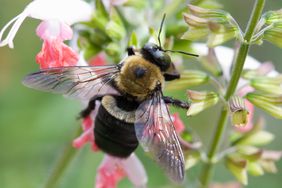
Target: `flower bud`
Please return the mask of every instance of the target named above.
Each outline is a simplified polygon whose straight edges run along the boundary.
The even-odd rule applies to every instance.
[[[213,75],[217,76],[221,76],[223,73],[221,66],[218,60],[215,52],[213,48],[209,48],[208,52],[209,53],[205,56],[200,57],[200,61],[203,67],[213,74]]]
[[[95,3],[95,11],[93,13],[92,19],[90,23],[89,23],[92,27],[96,27],[103,31],[105,30],[106,25],[109,21],[109,16],[103,3],[102,0],[96,0]]]
[[[277,22],[281,22],[282,20],[282,9],[275,11],[269,11],[265,13],[264,14],[262,17],[262,19],[264,19],[266,24],[270,25],[271,24]]]
[[[264,32],[263,39],[268,41],[281,48],[282,48],[282,21],[278,23],[274,23],[272,27],[268,27],[270,28],[268,29]]]
[[[250,83],[251,86],[260,91],[261,91],[272,94],[278,95],[282,95],[282,85],[281,87],[282,81],[282,75],[279,75],[275,77],[270,77],[264,76],[253,78]]]
[[[206,9],[192,5],[188,5],[189,13],[183,14],[185,22],[189,25],[189,29],[182,37],[183,39],[190,40],[196,40],[208,37],[208,46],[213,47],[223,43],[233,38],[237,38],[243,40],[242,33],[238,25],[231,15],[225,11],[212,9]]]
[[[109,56],[119,58],[120,52],[120,46],[116,43],[112,42],[114,43],[110,43],[106,46],[105,51]]]
[[[262,150],[257,148],[253,146],[247,145],[238,145],[240,146],[236,146],[237,150],[238,153],[243,156],[243,158],[249,161],[254,162],[259,160],[262,156],[263,151]]]
[[[213,92],[200,92],[196,91],[188,90],[188,97],[192,102],[190,107],[187,112],[187,116],[191,116],[195,115],[208,108],[218,103],[219,98],[218,94],[217,94]]]
[[[272,173],[277,173],[278,171],[276,166],[274,162],[272,161],[271,161],[264,160],[260,161],[260,164],[265,172]]]
[[[274,65],[270,62],[264,62],[266,63],[262,63],[257,69],[249,69],[243,70],[242,75],[243,78],[246,79],[253,79],[258,77],[263,76],[269,73],[274,70]]]
[[[250,174],[254,176],[260,176],[264,175],[264,172],[262,166],[257,162],[249,162],[248,165],[247,170],[249,173]]]
[[[170,90],[181,89],[185,89],[189,87],[202,85],[203,84],[207,83],[209,79],[209,76],[205,73],[201,71],[193,70],[186,70],[181,73],[181,78],[170,82],[166,84],[166,89]]]
[[[282,107],[278,105],[281,105],[282,103],[282,95],[276,96],[278,95],[270,95],[254,93],[248,93],[246,96],[247,99],[256,106],[264,110],[272,116],[279,119],[282,119]]]
[[[248,122],[248,115],[249,113],[246,107],[244,100],[238,96],[233,96],[229,101],[229,108],[231,112],[232,116],[232,124],[236,126],[237,127],[244,127]]]
[[[277,11],[269,11],[264,14],[260,20],[256,27],[256,30],[254,35],[252,38],[251,42],[254,43],[260,44],[264,41],[262,40],[266,40],[281,48],[282,48],[282,41],[281,37],[282,33],[282,9],[281,9]]]
[[[197,164],[200,160],[200,152],[198,151],[186,151],[184,152],[185,164],[185,170],[187,170],[191,168]]]
[[[260,161],[260,165],[262,166],[263,170],[269,173],[276,173],[277,171],[277,170],[276,166],[274,162],[275,162],[281,159],[282,155],[282,151],[270,151],[264,150]]]
[[[262,130],[262,131],[255,132],[246,136],[241,139],[240,140],[237,144],[238,145],[240,145],[261,146],[269,144],[274,139],[274,135],[269,132],[265,131]]]
[[[236,178],[238,181],[244,185],[246,185],[248,184],[247,167],[247,161],[239,158],[238,157],[234,155],[235,156],[231,156],[227,157],[226,162],[225,161],[226,166],[230,171]]]
[[[126,32],[123,26],[117,23],[118,22],[111,21],[107,23],[105,30],[106,33],[112,40],[117,41],[118,41],[124,38],[126,34]]]

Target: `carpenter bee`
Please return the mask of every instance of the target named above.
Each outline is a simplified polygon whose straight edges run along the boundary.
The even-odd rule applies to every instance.
[[[145,44],[140,50],[136,50],[132,47],[127,48],[128,56],[117,65],[101,66],[78,66],[51,68],[30,74],[23,80],[24,85],[36,89],[49,92],[57,93],[80,99],[89,100],[88,107],[81,112],[81,117],[87,117],[95,107],[96,100],[101,102],[95,121],[94,135],[96,143],[101,150],[110,155],[122,158],[128,157],[137,147],[139,142],[146,152],[150,152],[154,158],[165,171],[172,180],[176,182],[182,182],[184,178],[184,159],[181,147],[166,104],[171,104],[181,108],[188,109],[190,104],[163,95],[162,91],[164,82],[180,78],[180,74],[175,68],[167,51],[161,47],[160,36],[165,16],[163,17],[158,37],[159,45],[151,43]],[[178,52],[194,56],[198,55],[177,51]]]

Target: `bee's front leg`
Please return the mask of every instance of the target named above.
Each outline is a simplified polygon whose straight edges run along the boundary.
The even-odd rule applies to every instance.
[[[173,97],[163,96],[163,99],[166,104],[170,104],[176,107],[182,108],[188,110],[190,107],[190,103],[186,102],[176,99],[172,98]]]
[[[96,96],[92,98],[91,98],[89,102],[87,107],[83,110],[80,112],[80,118],[85,118],[90,115],[91,112],[95,109],[96,103],[97,100],[101,101],[102,97],[103,96]]]

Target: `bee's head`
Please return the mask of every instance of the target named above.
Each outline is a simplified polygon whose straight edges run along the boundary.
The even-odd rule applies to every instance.
[[[164,76],[166,81],[177,79],[181,76],[180,75],[178,71],[176,70],[174,65],[172,62],[170,57],[165,50],[162,49],[159,45],[152,43],[148,43],[144,45],[145,46],[141,49],[141,53],[143,57],[144,58],[148,61],[154,64],[163,72],[163,76]]]
[[[145,59],[158,66],[162,72],[164,72],[169,68],[171,63],[171,59],[169,55],[159,46],[157,44],[151,43],[146,43],[142,49],[141,48],[141,53]]]

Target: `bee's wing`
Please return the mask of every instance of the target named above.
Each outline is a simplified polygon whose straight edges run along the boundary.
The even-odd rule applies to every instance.
[[[78,66],[64,67],[52,68],[43,70],[27,75],[23,81],[23,84],[31,88],[48,92],[63,94],[70,97],[81,99],[89,99],[96,95],[101,95],[110,93],[113,94],[119,94],[109,83],[116,77],[119,70],[117,66],[113,65],[110,66]]]
[[[166,105],[162,98],[162,91],[156,91],[151,99],[145,101],[141,103],[137,110],[136,115],[135,129],[137,138],[143,147],[145,151],[150,152],[155,160],[163,167],[166,172],[171,179],[176,182],[183,182],[185,172],[184,171],[184,157],[178,139],[177,135],[168,110]]]

